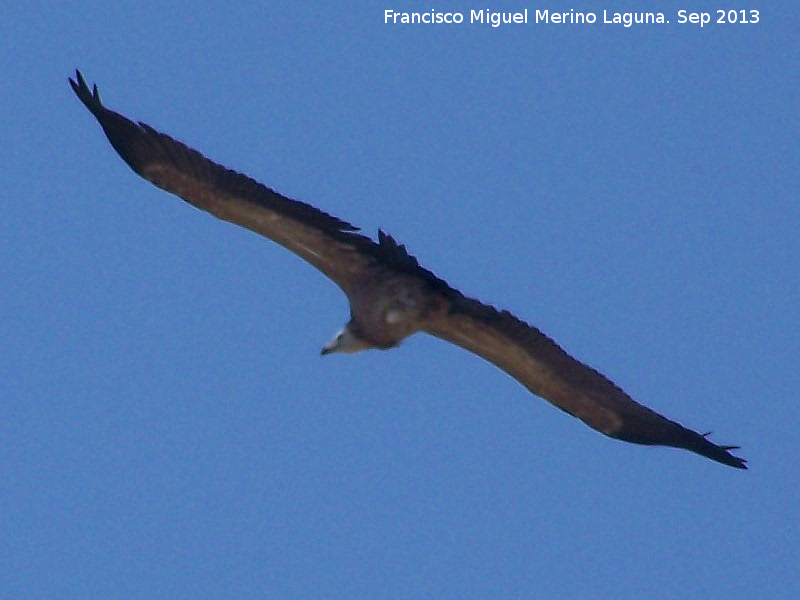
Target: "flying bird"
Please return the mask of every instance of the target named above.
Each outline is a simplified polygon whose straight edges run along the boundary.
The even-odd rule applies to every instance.
[[[213,162],[195,150],[142,122],[135,122],[103,106],[96,85],[90,90],[79,70],[69,82],[76,95],[97,120],[114,149],[136,174],[200,209],[269,238],[303,258],[336,283],[349,299],[350,320],[322,350],[322,354],[393,348],[410,335],[422,331],[462,347],[499,367],[535,394],[607,436],[636,444],[668,446],[685,449],[732,467],[746,469],[745,460],[730,453],[739,447],[714,444],[708,439],[709,433],[700,434],[638,403],[604,375],[570,356],[548,336],[505,310],[500,310],[465,295],[424,267],[394,238],[379,229],[376,241],[359,233],[358,228],[305,202],[288,198],[247,176]]]

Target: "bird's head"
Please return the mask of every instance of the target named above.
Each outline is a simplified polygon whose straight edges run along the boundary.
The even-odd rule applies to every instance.
[[[350,353],[354,353],[374,346],[367,342],[352,332],[349,322],[345,327],[336,334],[333,339],[324,346],[321,351],[321,355],[324,355],[337,352]]]

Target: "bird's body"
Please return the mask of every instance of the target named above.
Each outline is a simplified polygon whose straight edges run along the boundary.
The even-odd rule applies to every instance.
[[[409,276],[385,273],[375,278],[370,278],[362,288],[348,295],[351,308],[350,331],[372,347],[384,349],[395,347],[405,338],[417,332],[421,324],[431,317],[434,312],[443,308],[442,302],[432,302],[422,281]]]
[[[729,453],[735,446],[722,446],[638,403],[602,374],[576,360],[540,331],[510,314],[467,297],[425,268],[394,239],[380,230],[376,242],[358,232],[357,228],[306,203],[290,199],[244,175],[214,163],[196,151],[145,124],[136,123],[102,105],[96,87],[90,91],[79,71],[70,83],[77,96],[98,120],[115,150],[135,172],[156,185],[219,218],[253,230],[296,253],[337,283],[349,299],[351,318],[343,330],[323,349],[323,353],[393,348],[409,335],[422,331],[461,346],[501,368],[534,393],[610,437],[641,444],[681,447],[736,468],[746,468],[745,461]]]

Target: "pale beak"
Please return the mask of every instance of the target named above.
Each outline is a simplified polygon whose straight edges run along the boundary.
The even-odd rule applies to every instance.
[[[335,335],[320,351],[320,355],[323,356],[340,350],[342,343],[342,338],[344,334],[344,329]]]

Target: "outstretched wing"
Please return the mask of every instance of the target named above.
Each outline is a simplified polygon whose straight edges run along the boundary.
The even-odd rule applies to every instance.
[[[732,467],[746,469],[745,461],[728,452],[738,447],[716,445],[703,435],[687,428],[634,401],[630,396],[599,372],[573,358],[542,332],[505,311],[500,311],[459,294],[450,300],[450,310],[432,314],[421,324],[424,331],[469,350],[504,370],[532,392],[566,412],[580,419],[593,428],[613,438],[640,444],[673,446],[686,449]]]
[[[348,294],[362,271],[377,260],[384,258],[385,251],[368,237],[356,233],[359,228],[303,202],[288,198],[243,174],[228,169],[208,159],[197,151],[141,122],[136,123],[102,105],[96,85],[90,90],[80,72],[76,70],[76,80],[69,79],[73,91],[99,122],[113,147],[124,161],[139,175],[161,188],[180,197],[189,203],[222,219],[247,228],[269,238],[300,256],[332,279]]]

